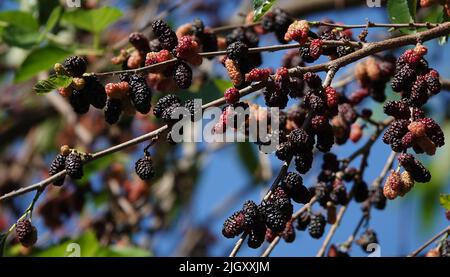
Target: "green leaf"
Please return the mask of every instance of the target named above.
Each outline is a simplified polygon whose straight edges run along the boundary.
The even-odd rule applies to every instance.
[[[62,8],[59,6],[55,8],[54,8],[49,17],[45,26],[45,28],[41,35],[41,40],[44,38],[47,33],[51,32],[54,27],[55,27],[59,20],[62,12]]]
[[[253,12],[254,10],[253,20],[256,21],[260,19],[273,5],[276,1],[277,0],[253,0]]]
[[[256,153],[254,150],[253,145],[249,142],[245,141],[247,142],[240,142],[236,143],[237,150],[241,161],[248,172],[250,176],[254,177],[259,164],[258,158]]]
[[[59,62],[72,54],[72,51],[66,50],[53,45],[49,45],[33,50],[27,57],[23,63],[20,68],[16,73],[14,81],[15,83],[25,81],[33,77],[42,71],[47,70],[53,67],[55,63]]]
[[[2,40],[10,46],[14,46],[26,49],[28,49],[36,45],[39,41],[40,33],[37,31],[25,29],[19,26],[11,25],[6,27],[5,27],[2,33]]]
[[[12,25],[19,26],[24,29],[38,31],[39,27],[39,25],[37,21],[33,16],[31,13],[17,10],[10,10],[12,11],[8,11],[0,12],[0,23],[5,23],[8,25]]]
[[[1,234],[0,235],[0,257],[3,257],[4,251],[5,246],[8,233],[7,235],[7,233],[3,233]]]
[[[231,81],[225,79],[221,79],[217,78],[213,80],[213,81],[215,85],[219,90],[220,92],[221,90],[223,94],[228,88],[233,87],[233,85]]]
[[[95,33],[99,33],[122,16],[122,12],[118,9],[113,7],[101,7],[103,8],[89,10],[77,9],[73,11],[64,14],[62,18],[65,21],[72,24],[78,28]]]
[[[408,7],[411,17],[414,23],[416,20],[417,3],[417,0],[408,0]]]
[[[439,199],[440,201],[440,205],[446,209],[446,210],[450,210],[450,194],[441,194]]]
[[[14,46],[24,48],[29,48],[37,44],[39,40],[39,25],[37,21],[32,14],[27,12],[15,10],[0,12],[0,26],[5,26],[1,34],[2,39],[7,45]]]
[[[33,87],[33,91],[38,94],[45,94],[49,92],[58,88],[65,87],[69,86],[71,83],[73,78],[68,76],[62,75],[51,75],[48,80],[42,80],[40,81]]]
[[[410,2],[417,2],[414,0],[388,0],[387,5],[388,14],[391,22],[395,24],[404,23],[409,23],[414,22],[415,14],[416,13],[415,8],[412,8],[413,4]],[[400,31],[404,33],[414,33],[416,29],[401,28]]]

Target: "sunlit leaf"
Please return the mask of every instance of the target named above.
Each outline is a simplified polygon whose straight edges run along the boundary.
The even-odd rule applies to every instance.
[[[11,11],[6,11],[0,12],[0,23],[5,23],[9,25],[12,25],[19,26],[24,29],[37,31],[39,27],[39,25],[37,21],[33,16],[31,13],[17,10],[9,10]]]
[[[441,194],[439,199],[440,203],[440,205],[446,209],[446,210],[450,210],[450,194]]]
[[[35,49],[30,53],[22,64],[20,68],[16,73],[14,81],[19,82],[25,81],[35,76],[40,72],[52,68],[54,64],[63,60],[72,54],[72,51],[68,50],[52,45],[48,45],[43,47]]]
[[[416,11],[413,2],[417,4],[416,0],[388,0],[387,5],[388,14],[391,22],[394,23],[409,23],[414,22],[415,15]],[[404,33],[412,33],[416,32],[416,29],[402,28],[401,27],[400,31]]]
[[[62,87],[66,87],[70,85],[72,81],[73,78],[68,76],[62,75],[53,75],[48,78],[49,79],[39,81],[33,88],[33,91],[38,94],[45,94],[58,88]]]
[[[253,0],[253,8],[254,14],[253,18],[255,22],[256,21],[260,19],[273,5],[276,1],[277,0]]]
[[[106,6],[101,8],[88,10],[80,9],[76,9],[70,12],[65,13],[62,18],[65,21],[72,24],[77,27],[81,29],[95,33],[99,33],[122,16],[122,12],[118,8],[110,7],[106,7]]]
[[[3,257],[4,251],[7,235],[6,233],[2,233],[1,235],[0,233],[0,257]]]

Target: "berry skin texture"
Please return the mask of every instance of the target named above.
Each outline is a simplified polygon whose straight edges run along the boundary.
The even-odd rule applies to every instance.
[[[108,123],[112,125],[118,122],[121,114],[122,112],[122,101],[119,99],[112,98],[108,98],[106,102],[106,105],[104,110],[105,120]]]
[[[317,60],[322,54],[322,48],[323,44],[322,40],[318,39],[315,39],[311,41],[309,48],[309,56],[315,60]]]
[[[147,155],[142,158],[136,161],[135,166],[135,171],[139,178],[144,181],[152,179],[155,174],[151,157]]]
[[[312,238],[317,239],[321,238],[323,236],[326,224],[326,220],[324,216],[321,214],[312,214],[308,228],[309,233]]]
[[[77,153],[70,153],[66,158],[65,165],[65,169],[67,173],[71,178],[76,179],[81,179],[83,176],[83,167],[81,155]]]
[[[305,149],[309,149],[310,147],[309,142],[310,144],[310,138],[308,134],[304,129],[299,128],[292,130],[288,137],[288,141],[289,141],[291,145],[293,150],[297,153],[299,153],[303,150]]]
[[[301,174],[305,174],[311,169],[313,160],[313,154],[311,150],[310,151],[306,151],[295,157],[295,167],[298,173],[299,172]]]
[[[178,40],[178,44],[175,50],[176,52],[176,57],[185,60],[190,58],[191,56],[198,55],[199,46],[197,42],[190,36],[183,36]]]
[[[308,203],[311,197],[309,191],[303,184],[303,180],[300,174],[293,172],[289,172],[285,177],[282,182],[282,186],[283,188],[292,199],[295,202],[304,204]]]
[[[431,118],[424,118],[417,120],[425,125],[426,135],[432,140],[436,147],[442,147],[445,143],[445,139],[444,134],[441,128],[438,123],[437,123]]]
[[[436,70],[432,69],[426,74],[423,77],[427,85],[429,95],[435,95],[439,93],[441,89],[441,84],[439,80],[439,74]]]
[[[244,77],[239,68],[239,66],[237,62],[231,59],[227,58],[224,62],[224,65],[232,82],[235,87],[239,87],[243,82],[244,81]]]
[[[134,75],[130,76],[129,87],[130,85],[131,90],[129,94],[131,100],[137,111],[143,114],[147,114],[150,110],[151,106],[151,102],[152,92],[148,86],[144,77],[135,73]]]
[[[410,118],[410,114],[409,105],[404,101],[390,101],[385,103],[383,109],[385,114],[395,117],[397,119],[408,119]]]
[[[409,172],[414,180],[414,181],[422,183],[426,183],[430,181],[431,177],[431,176],[430,172],[426,169],[420,161],[416,159],[415,158],[412,154],[406,153],[401,153],[397,158],[400,165],[405,168],[405,170]]]
[[[167,61],[172,58],[172,56],[170,52],[168,50],[164,49],[158,52],[148,52],[146,55],[145,65],[147,66],[152,65],[157,63],[161,63]]]
[[[65,164],[66,158],[64,155],[60,154],[58,154],[52,162],[49,169],[49,175],[52,176],[65,169]],[[61,178],[53,182],[53,185],[58,186],[62,186],[64,182],[64,177]]]
[[[16,236],[19,241],[23,246],[28,248],[32,246],[36,243],[37,239],[37,231],[35,227],[34,227],[29,219],[20,219],[16,224],[15,230]]]
[[[173,106],[177,107],[181,106],[181,101],[176,95],[170,94],[159,99],[153,111],[155,116],[158,118],[162,118],[163,112]]]
[[[277,149],[275,153],[278,159],[285,161],[292,155],[292,147],[290,143],[288,142],[281,142],[277,147]]]
[[[187,89],[191,86],[192,80],[192,71],[191,67],[187,64],[183,62],[179,62],[175,67],[174,73],[173,77],[176,84],[180,89]]]
[[[224,96],[225,99],[227,103],[231,105],[231,104],[235,104],[235,103],[239,102],[240,97],[239,90],[233,87],[234,88],[229,88],[225,91]]]
[[[291,220],[286,223],[286,227],[285,228],[281,234],[281,236],[285,241],[287,243],[291,243],[295,241],[296,235],[295,230],[293,226],[292,220]]]
[[[337,92],[334,88],[330,87],[326,87],[325,89],[325,93],[326,97],[327,106],[331,108],[335,107],[338,105],[339,97]]]
[[[222,232],[223,236],[227,238],[234,238],[234,237],[239,235],[240,234],[244,231],[244,222],[245,218],[244,214],[240,211],[236,212],[228,218],[225,221],[223,225]]]
[[[85,86],[84,86],[83,90],[85,90],[87,95],[89,95],[89,100],[91,105],[96,108],[98,109],[102,109],[105,107],[106,103],[107,96],[106,93],[105,88],[99,81],[96,76],[85,76],[84,78],[85,82]]]
[[[73,90],[70,96],[69,97],[69,102],[73,109],[77,114],[84,114],[88,112],[89,111],[90,103],[89,95],[88,95],[86,90],[82,89],[84,90]]]
[[[130,88],[128,82],[121,82],[117,83],[107,83],[105,87],[106,95],[111,98],[120,99],[125,97],[128,95]]]
[[[241,41],[237,41],[227,46],[227,50],[226,48],[227,56],[227,57],[231,59],[239,62],[242,60],[246,59],[248,55],[248,46],[244,43]]]
[[[310,223],[311,215],[308,211],[303,211],[297,219],[296,224],[296,229],[300,231],[305,231]]]
[[[266,81],[270,76],[272,72],[273,71],[269,68],[261,68],[263,69],[257,68],[255,68],[250,71],[250,72],[245,74],[245,81],[248,82],[253,82]]]
[[[71,76],[76,77],[80,77],[86,72],[87,66],[87,62],[85,58],[77,56],[73,56],[68,58],[64,61],[63,66],[67,73]]]
[[[255,202],[249,200],[244,203],[243,207],[242,212],[244,215],[244,229],[249,230],[254,228],[259,222],[261,217],[259,213],[258,207]]]
[[[285,41],[289,41],[294,40],[302,44],[306,42],[308,38],[308,36],[310,29],[309,23],[305,20],[301,20],[299,21],[295,21],[290,25],[289,26],[287,31],[285,35],[284,34],[284,39]]]
[[[162,20],[157,20],[152,23],[152,28],[153,32],[158,39],[160,43],[160,45],[163,49],[172,50],[176,47],[178,43],[178,39],[174,31],[167,24],[167,23]]]
[[[446,240],[442,242],[442,244],[440,248],[440,251],[441,257],[450,257],[450,240],[448,237]]]

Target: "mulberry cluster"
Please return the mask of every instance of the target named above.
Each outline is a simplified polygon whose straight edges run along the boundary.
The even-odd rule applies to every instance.
[[[263,217],[257,204],[249,200],[244,203],[243,208],[239,211],[235,212],[233,215],[226,219],[223,225],[222,234],[227,238],[232,238],[242,233],[242,232],[246,232],[249,236],[247,243],[249,247],[254,248],[258,248],[264,241],[266,232],[266,228]]]
[[[285,34],[284,36],[284,40],[288,42],[292,40],[294,40],[300,43],[301,44],[303,44],[308,40],[309,36],[310,27],[308,21],[304,20],[299,20],[301,21],[295,21],[289,25],[288,29]]]
[[[282,187],[277,187],[268,200],[265,200],[260,204],[259,209],[264,219],[266,226],[274,232],[277,233],[282,232],[285,228],[287,223],[291,218],[293,211],[293,207],[290,201],[289,197]]]
[[[311,41],[309,45],[304,45],[299,48],[299,54],[301,58],[301,60],[307,63],[312,63],[315,61],[322,55],[323,51],[323,43],[321,39],[315,39]]]
[[[244,49],[258,47],[259,43],[259,38],[258,34],[254,32],[251,28],[241,28],[243,27],[234,29],[231,33],[227,35],[226,39],[227,51],[230,50],[230,51],[234,48],[241,48],[244,52],[248,51]],[[249,53],[245,58],[242,56],[233,58],[234,55],[228,57],[236,62],[239,70],[242,74],[246,74],[252,69],[262,64],[262,57],[261,53]],[[231,46],[238,41],[239,45]]]
[[[63,66],[65,70],[70,76],[75,77],[80,77],[86,72],[87,66],[87,62],[85,58],[83,57],[75,56],[71,56],[64,61]]]
[[[425,183],[430,181],[431,177],[431,175],[429,171],[424,167],[420,161],[415,158],[412,154],[405,153],[401,153],[397,158],[399,163],[411,176],[416,182]]]
[[[400,174],[398,171],[391,170],[391,171],[387,179],[383,189],[383,193],[386,198],[392,200],[399,196],[403,196],[407,193],[414,187],[415,181],[412,176],[407,170]]]
[[[434,95],[440,92],[439,73],[435,70],[428,67],[428,62],[424,59],[424,55],[428,52],[425,46],[419,44],[413,49],[407,50],[397,59],[395,73],[392,82],[392,87],[394,91],[402,93],[401,94],[402,99],[412,107],[419,108],[426,104],[430,96]]]

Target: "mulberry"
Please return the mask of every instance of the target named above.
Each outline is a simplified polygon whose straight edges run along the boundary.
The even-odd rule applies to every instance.
[[[307,228],[309,224],[311,219],[311,215],[310,212],[306,211],[303,211],[297,219],[296,223],[296,229],[300,231],[305,231]]]
[[[225,220],[224,224],[223,225],[222,234],[227,238],[232,238],[238,235],[244,231],[244,225],[245,217],[243,213],[241,212],[235,212],[235,213]]]
[[[399,163],[403,168],[410,173],[412,177],[416,182],[425,183],[429,182],[431,178],[431,175],[429,171],[423,166],[421,162],[416,159],[415,158],[412,154],[406,153],[401,153],[397,158]]]
[[[27,248],[32,246],[36,243],[37,239],[37,229],[34,227],[29,219],[20,219],[16,224],[15,230],[17,238],[22,245]]]
[[[163,114],[164,111],[172,106],[177,106],[178,108],[181,104],[181,101],[176,95],[170,94],[159,99],[153,111],[155,116],[158,118],[161,118]]]
[[[309,191],[303,184],[303,180],[301,176],[297,173],[293,172],[291,172],[287,174],[283,180],[282,185],[288,194],[295,202],[304,204],[308,203],[311,197]]]
[[[334,145],[335,139],[332,127],[328,124],[327,128],[323,131],[322,132],[317,134],[317,139],[316,148],[320,151],[325,153],[330,151],[333,145]]]
[[[312,214],[311,217],[310,222],[308,226],[308,230],[311,237],[315,239],[318,239],[322,237],[325,229],[326,224],[326,220],[324,216],[321,214]]]
[[[119,121],[120,116],[122,112],[122,102],[120,99],[108,98],[106,104],[104,111],[105,118],[106,122],[110,124],[114,124]]]
[[[130,98],[137,111],[143,114],[147,114],[150,110],[151,106],[151,101],[152,93],[150,89],[147,85],[146,81],[144,77],[137,74],[133,74],[130,78],[129,84],[131,88],[130,94]]]
[[[284,39],[285,41],[289,41],[294,40],[302,44],[306,42],[308,39],[310,28],[308,21],[304,20],[299,20],[301,21],[295,21],[289,25],[288,29],[285,35],[284,34]]]
[[[105,108],[107,95],[106,94],[105,88],[99,81],[96,76],[86,76],[84,77],[85,83],[85,85],[83,89],[89,97],[90,103],[92,106],[98,109],[102,109]]]
[[[346,188],[343,184],[339,184],[339,185],[333,187],[332,191],[331,191],[329,196],[331,201],[335,203],[337,205],[343,205],[347,204],[348,200],[347,192]]]
[[[173,77],[176,84],[180,89],[187,89],[191,86],[192,80],[192,71],[191,67],[187,64],[183,62],[178,62],[175,68],[174,75]]]
[[[450,257],[450,239],[448,238],[444,241],[443,241],[440,247],[440,251],[441,257]]]
[[[294,241],[295,241],[296,236],[295,229],[294,229],[292,221],[291,220],[287,222],[285,228],[281,234],[281,236],[287,243],[291,243]]]
[[[255,249],[261,246],[265,239],[266,229],[266,228],[263,223],[256,226],[249,231],[248,234],[249,235],[247,243],[249,247]]]
[[[441,88],[441,84],[439,78],[439,74],[435,69],[431,70],[426,74],[424,75],[424,79],[427,85],[428,92],[430,95],[434,95],[440,92]]]
[[[82,89],[84,90],[73,90],[70,96],[69,97],[69,102],[73,109],[77,114],[83,114],[88,112],[89,111],[90,103],[89,95],[88,95],[86,90]]]
[[[224,65],[232,82],[235,87],[237,87],[241,86],[244,80],[244,77],[240,70],[239,65],[237,62],[231,59],[226,58]]]
[[[303,79],[306,83],[310,89],[314,90],[318,90],[322,88],[322,81],[320,77],[316,74],[311,72],[308,72],[303,75]]]
[[[150,52],[149,40],[148,39],[144,34],[138,32],[134,32],[129,35],[129,40],[130,44],[132,44],[134,48],[140,52],[140,53],[145,54],[149,52]]]
[[[407,100],[409,104],[413,105],[415,107],[420,107],[424,105],[428,100],[429,97],[427,93],[427,84],[424,78],[422,77],[418,77],[411,87],[411,92],[408,100]]]
[[[265,68],[261,69],[259,68],[255,68],[250,71],[250,72],[245,74],[245,81],[248,82],[253,82],[266,81],[270,76],[272,72],[270,68]]]
[[[153,32],[158,39],[160,43],[160,44],[163,49],[172,50],[176,47],[178,43],[178,39],[174,31],[167,24],[167,23],[161,20],[157,20],[152,23],[152,28]]]
[[[243,207],[242,212],[244,215],[244,228],[247,229],[251,229],[255,227],[260,221],[261,217],[259,213],[258,206],[253,201],[249,200],[244,203]]]
[[[390,101],[385,103],[383,109],[385,114],[395,117],[397,119],[409,119],[410,117],[410,108],[408,104],[404,101]]]
[[[135,162],[135,171],[141,180],[150,180],[155,174],[151,157],[152,156],[146,155]]]
[[[275,153],[278,159],[282,160],[283,161],[287,161],[288,159],[288,158],[292,156],[292,147],[290,143],[288,142],[283,142],[278,145]]]
[[[228,104],[234,104],[238,102],[239,102],[240,96],[239,90],[233,87],[234,88],[229,88],[225,91],[224,96],[225,99]]]
[[[73,56],[68,58],[64,61],[63,66],[67,73],[72,76],[75,77],[80,77],[86,72],[87,66],[87,62],[85,58],[77,56]]]
[[[52,162],[49,169],[49,175],[52,176],[65,169],[65,164],[66,158],[64,155],[60,154],[58,154]],[[63,185],[64,181],[64,177],[61,177],[61,178],[53,182],[53,185],[58,186],[59,186]]]
[[[81,155],[77,153],[70,153],[66,158],[65,165],[65,169],[67,173],[71,178],[76,179],[81,179],[83,176],[83,167]]]
[[[401,92],[403,90],[407,91],[412,85],[412,84],[416,77],[416,73],[414,69],[412,69],[409,65],[405,64],[405,65],[401,67],[399,71],[396,72],[392,80],[392,89],[397,92]]]
[[[226,48],[227,56],[227,57],[238,62],[245,60],[248,56],[248,46],[244,43],[241,41],[237,41],[227,46],[227,50]]]
[[[426,125],[425,126],[427,136],[430,138],[437,147],[442,147],[445,143],[445,139],[444,134],[441,128],[438,123],[437,123],[431,118],[423,118],[418,120],[421,122]]]
[[[295,158],[295,167],[297,171],[301,174],[305,174],[311,169],[313,160],[313,155],[312,150],[308,150],[301,153],[297,156]]]
[[[311,148],[310,141],[310,136],[304,129],[300,128],[299,128],[292,130],[288,137],[288,141],[289,141],[291,145],[293,150],[297,153],[303,152],[302,151],[302,150]]]

